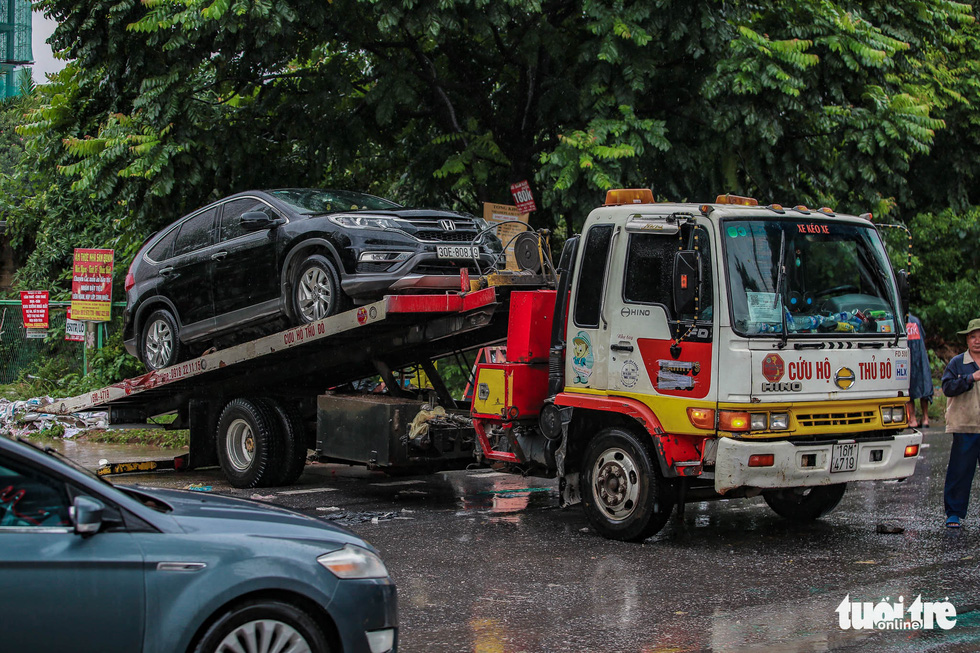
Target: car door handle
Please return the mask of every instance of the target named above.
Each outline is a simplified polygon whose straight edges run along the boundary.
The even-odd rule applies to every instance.
[[[622,352],[634,352],[634,347],[629,344],[614,344],[610,346],[611,351]]]
[[[220,260],[224,258],[228,255],[228,251],[223,251],[212,254],[210,258],[215,261]]]
[[[174,270],[174,268],[172,267],[167,267],[159,269],[159,274],[163,276],[167,276],[171,274]]]

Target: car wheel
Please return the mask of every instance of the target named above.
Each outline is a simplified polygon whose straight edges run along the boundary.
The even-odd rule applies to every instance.
[[[145,322],[142,330],[141,349],[141,357],[145,365],[151,370],[157,370],[174,365],[181,360],[182,346],[179,337],[179,329],[176,321],[169,311],[161,309],[153,312]]]
[[[238,653],[245,651],[252,653],[329,653],[330,648],[322,631],[309,615],[291,604],[272,600],[253,600],[236,606],[219,617],[208,629],[195,649],[195,653]]]
[[[608,428],[599,432],[588,445],[583,456],[580,477],[580,489],[584,510],[592,526],[602,535],[611,539],[630,541],[641,541],[662,529],[671,514],[674,502],[670,486],[662,478],[650,447],[634,433],[620,428]]]
[[[280,448],[283,438],[278,417],[261,401],[239,398],[228,403],[219,417],[217,428],[217,445],[219,462],[223,472],[231,485],[237,488],[250,488],[274,485],[278,481],[280,460]]]
[[[802,522],[813,521],[827,514],[836,507],[842,498],[846,489],[845,483],[831,485],[801,488],[788,488],[763,492],[763,497],[771,509],[780,516],[791,521]]]
[[[311,255],[298,267],[292,283],[292,303],[294,315],[299,324],[306,324],[335,314],[345,309],[348,302],[340,287],[339,278],[334,264],[323,255]]]
[[[279,419],[282,436],[280,451],[281,459],[277,464],[279,475],[274,484],[279,485],[290,485],[296,481],[302,473],[305,467],[307,454],[307,447],[306,434],[302,419],[297,410],[292,406],[274,399],[264,399],[267,404]]]

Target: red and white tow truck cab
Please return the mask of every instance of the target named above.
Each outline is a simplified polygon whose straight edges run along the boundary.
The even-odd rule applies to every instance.
[[[516,293],[511,298],[505,361],[477,363],[471,412],[485,458],[539,467],[558,475],[563,505],[581,502],[592,525],[607,538],[639,541],[661,530],[675,505],[707,499],[762,495],[775,512],[790,519],[811,520],[828,512],[838,503],[848,482],[908,478],[914,471],[922,434],[907,427],[909,357],[904,331],[907,289],[904,273],[893,274],[877,229],[870,219],[803,207],[761,206],[749,197],[721,196],[712,204],[655,203],[649,190],[610,190],[605,205],[589,214],[581,237],[570,238],[561,257],[558,289]]]

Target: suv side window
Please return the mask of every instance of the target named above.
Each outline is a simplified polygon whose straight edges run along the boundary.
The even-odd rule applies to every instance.
[[[243,213],[254,211],[264,212],[272,217],[276,216],[275,212],[263,202],[255,198],[242,198],[225,203],[222,208],[219,238],[219,242],[224,242],[248,233],[240,224],[240,218]]]
[[[211,209],[201,213],[186,221],[180,226],[176,239],[173,256],[176,256],[209,246],[212,242],[213,225],[216,209]]]
[[[150,249],[147,255],[151,260],[159,262],[171,257],[172,248],[177,234],[177,229],[172,229],[157,243]]]
[[[69,509],[71,504],[65,484],[30,467],[9,459],[0,457],[0,533],[5,528],[37,528],[66,527],[71,525]]]
[[[601,307],[602,291],[605,284],[608,255],[613,229],[613,225],[596,225],[591,228],[586,236],[575,306],[574,321],[577,326],[590,327],[598,327]]]

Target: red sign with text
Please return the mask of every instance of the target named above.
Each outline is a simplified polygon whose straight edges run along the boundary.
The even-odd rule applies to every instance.
[[[22,310],[25,329],[47,329],[49,326],[49,295],[48,291],[21,291],[21,298]]]
[[[511,185],[510,189],[519,213],[529,213],[536,210],[536,205],[528,183],[526,180]]]

